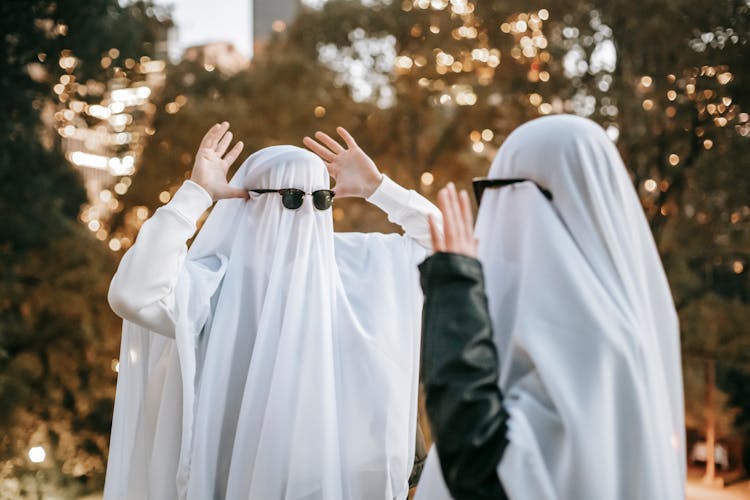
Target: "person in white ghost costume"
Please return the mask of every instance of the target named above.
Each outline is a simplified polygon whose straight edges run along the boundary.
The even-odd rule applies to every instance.
[[[428,200],[385,177],[342,128],[346,149],[324,134],[316,135],[328,148],[306,139],[327,161],[300,147],[279,146],[263,149],[250,156],[227,183],[227,170],[242,150],[240,142],[225,155],[232,138],[227,122],[213,126],[201,143],[190,179],[143,226],[134,245],[124,256],[110,286],[109,301],[114,311],[124,319],[119,372],[104,499],[225,499],[294,500],[405,499],[414,455],[421,302],[416,264],[426,255],[430,237],[427,216],[440,213]],[[336,180],[335,197],[361,196],[385,211],[392,222],[402,225],[406,235],[333,233],[329,172]],[[189,250],[186,243],[194,234],[199,217],[218,200]]]
[[[502,145],[485,179],[475,179],[474,188],[479,209],[474,232],[468,195],[450,185],[439,193],[444,232],[436,225],[433,238],[435,253],[419,266],[425,294],[422,347],[422,370],[427,413],[435,441],[417,489],[417,500],[647,500],[673,500],[684,498],[686,464],[683,396],[678,320],[657,249],[632,182],[614,144],[598,124],[583,118],[563,115],[536,119],[516,129]]]

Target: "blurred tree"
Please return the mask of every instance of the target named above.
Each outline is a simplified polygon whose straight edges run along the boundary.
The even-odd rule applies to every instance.
[[[53,108],[53,88],[64,74],[70,79],[107,81],[114,69],[105,70],[99,62],[110,48],[116,47],[125,58],[154,53],[153,27],[158,22],[147,3],[139,2],[123,7],[115,0],[11,1],[0,2],[0,52],[0,106],[6,118],[0,124],[0,272],[0,430],[0,498],[15,498],[53,493],[67,497],[101,487],[105,465],[115,383],[112,361],[116,357],[119,338],[117,324],[104,299],[114,262],[110,254],[75,221],[86,197],[79,177],[63,157],[59,138],[46,117]],[[44,449],[41,463],[33,463],[29,450],[37,445]],[[75,72],[63,71],[64,57],[75,57]]]
[[[489,161],[510,131],[526,120],[551,113],[572,112],[598,121],[618,146],[639,193],[669,275],[682,324],[688,423],[707,435],[727,436],[734,412],[722,409],[724,404],[737,405],[736,384],[720,394],[711,382],[716,364],[750,374],[748,320],[748,259],[750,243],[750,178],[744,170],[750,147],[748,51],[750,8],[746,0],[706,2],[645,0],[634,11],[632,2],[552,0],[478,2],[469,0],[407,0],[394,2],[330,0],[319,9],[304,9],[284,33],[277,34],[249,70],[229,77],[188,62],[171,68],[154,139],[148,146],[116,227],[131,240],[140,223],[185,179],[202,132],[215,121],[229,120],[249,153],[262,146],[281,143],[299,144],[301,137],[319,127],[330,131],[336,125],[345,125],[388,175],[429,195],[450,179],[466,187],[471,176],[485,174]],[[338,201],[334,214],[337,230],[393,230],[375,210],[358,201]],[[167,105],[182,98],[188,103],[175,114],[169,114]]]

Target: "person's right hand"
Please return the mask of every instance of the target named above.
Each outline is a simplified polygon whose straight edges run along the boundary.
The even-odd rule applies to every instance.
[[[473,233],[473,217],[469,197],[466,191],[462,189],[460,196],[452,182],[438,192],[438,204],[443,216],[443,231],[440,230],[440,226],[433,216],[429,216],[429,222],[434,252],[450,252],[476,258],[477,254],[477,241]]]
[[[248,193],[245,189],[231,187],[226,179],[229,168],[239,155],[243,147],[243,142],[238,142],[229,152],[224,155],[232,139],[232,133],[228,131],[230,123],[224,122],[210,128],[203,138],[196,154],[195,161],[190,180],[197,183],[209,193],[214,201],[229,198],[248,198]]]

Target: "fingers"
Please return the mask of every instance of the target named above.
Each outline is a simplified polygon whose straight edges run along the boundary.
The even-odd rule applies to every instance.
[[[442,231],[441,230],[438,223],[432,215],[429,215],[428,218],[429,225],[432,243],[434,252],[445,252],[445,244]]]
[[[306,136],[303,139],[303,144],[314,153],[318,155],[325,162],[329,163],[334,160],[335,155],[329,150],[318,143],[314,140]]]
[[[344,148],[335,140],[323,132],[317,131],[315,134],[316,139],[317,139],[324,144],[335,154],[339,154],[344,151]]]
[[[232,165],[241,152],[244,146],[243,142],[239,141],[227,154],[224,158],[224,161],[227,166],[227,168]]]
[[[220,140],[216,146],[215,150],[219,156],[222,156],[231,142],[233,135],[230,131],[227,131]]]
[[[443,216],[443,226],[445,242],[445,251],[451,251],[454,249],[456,240],[456,231],[455,222],[450,204],[451,204],[449,191],[447,187],[440,190],[438,194],[438,204]]]
[[[202,140],[200,144],[199,148],[212,148],[213,146],[214,137],[220,127],[220,124],[215,124],[207,131]]]
[[[460,251],[463,245],[463,239],[465,232],[463,220],[461,214],[461,210],[457,192],[454,183],[449,183],[447,187],[449,195],[449,207],[454,226],[453,232],[454,242],[454,251]]]
[[[348,148],[352,149],[358,147],[357,143],[347,130],[342,127],[337,127],[337,132],[342,138],[345,142]]]
[[[438,195],[438,203],[443,216],[443,227],[445,242],[445,251],[472,256],[476,256],[476,242],[473,236],[473,219],[469,197],[465,190],[459,195],[453,183],[449,183],[445,188],[441,189]]]
[[[229,128],[229,123],[225,121],[217,126],[211,128],[209,140],[206,142],[205,147],[215,149],[220,139],[225,133]]]
[[[473,231],[473,226],[474,226],[470,200],[467,191],[463,189],[460,193],[460,210],[464,225],[464,234],[465,242],[470,242],[474,240]]]

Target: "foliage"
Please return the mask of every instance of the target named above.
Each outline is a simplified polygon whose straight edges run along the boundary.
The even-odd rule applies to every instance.
[[[0,106],[6,119],[0,123],[0,281],[0,430],[0,497],[18,497],[52,491],[70,496],[101,487],[106,458],[115,382],[110,363],[116,356],[119,340],[118,323],[106,304],[107,285],[114,268],[114,259],[76,220],[86,196],[78,173],[64,160],[59,137],[49,122],[53,106],[53,87],[65,73],[60,58],[76,57],[76,68],[67,78],[107,80],[99,59],[115,46],[125,58],[154,52],[153,20],[148,4],[141,2],[122,8],[116,0],[8,1],[0,3],[0,28],[3,40],[0,61]],[[32,464],[27,454],[31,446],[44,446],[47,459],[41,464]]]

